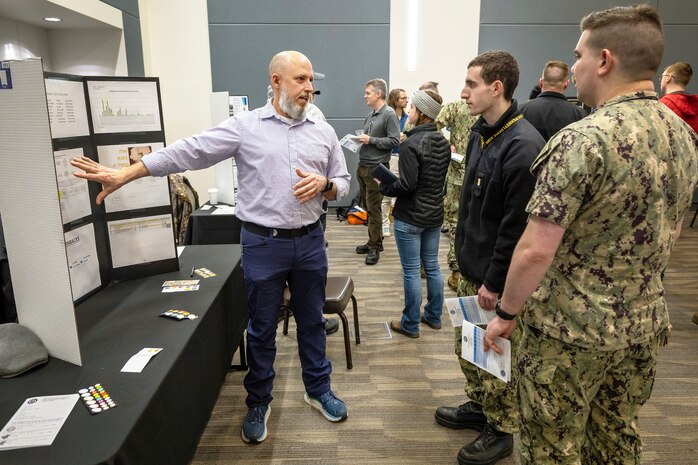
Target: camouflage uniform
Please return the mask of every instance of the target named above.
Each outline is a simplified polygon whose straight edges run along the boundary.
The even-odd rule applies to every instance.
[[[513,433],[519,431],[519,408],[517,403],[516,388],[517,375],[512,361],[512,378],[508,384],[504,382],[461,357],[462,349],[462,327],[455,327],[455,352],[467,381],[464,390],[469,399],[481,405],[489,424],[498,430]],[[477,295],[480,285],[462,277],[458,284],[458,296],[464,296]],[[513,356],[521,336],[521,323],[509,338],[511,342]],[[486,324],[478,326],[485,328]]]
[[[658,101],[656,93],[647,91],[620,95],[603,104],[592,115],[557,132],[541,153],[531,169],[540,169],[537,186],[526,211],[566,229],[555,257],[541,284],[529,300],[522,318],[526,326],[518,353],[522,463],[539,464],[580,463],[619,464],[640,463],[641,444],[637,423],[638,410],[649,399],[655,374],[657,347],[670,326],[660,275],[668,260],[678,223],[690,205],[693,189],[698,176],[698,135]]]
[[[462,155],[466,155],[466,149],[472,126],[476,122],[476,117],[470,116],[465,101],[459,100],[444,105],[435,122],[439,131],[446,127],[450,132],[450,144],[456,147],[456,152]],[[458,271],[458,266],[454,248],[454,243],[457,220],[459,200],[466,165],[465,158],[461,163],[451,160],[447,173],[446,184],[446,194],[444,200],[444,217],[449,227],[450,233],[450,245],[448,255],[448,262],[450,271]]]

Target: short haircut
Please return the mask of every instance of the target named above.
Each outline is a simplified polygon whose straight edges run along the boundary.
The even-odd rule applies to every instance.
[[[668,66],[664,74],[670,74],[674,80],[678,84],[684,87],[688,85],[692,77],[693,73],[691,65],[687,62],[681,61]]]
[[[543,72],[542,78],[545,83],[556,86],[563,85],[566,80],[568,79],[569,69],[568,65],[564,62],[560,61],[548,61],[545,66]]]
[[[437,93],[439,93],[438,87],[439,83],[435,81],[427,81],[420,85],[419,90],[431,90]]]
[[[468,68],[481,66],[481,75],[485,83],[489,85],[498,80],[503,84],[505,100],[511,101],[519,80],[519,69],[517,61],[509,52],[498,50],[483,53],[479,55],[468,64]]]
[[[399,88],[395,88],[390,91],[388,98],[387,103],[391,108],[396,109],[397,107],[397,103],[399,99],[400,95],[400,93],[405,92],[405,90]]]
[[[626,78],[634,80],[653,80],[661,63],[664,51],[664,36],[662,30],[661,20],[656,10],[648,5],[633,5],[613,8],[588,14],[580,22],[581,31],[589,31],[588,47],[596,51],[607,49],[619,58],[619,70]]]
[[[416,126],[423,124],[429,123],[433,123],[434,119],[431,118],[422,113],[417,107],[416,110],[419,116],[415,125]],[[419,89],[422,90],[440,105],[443,103],[443,99],[438,92],[431,89],[425,89],[427,90]]]
[[[373,79],[366,82],[365,87],[371,86],[379,93],[381,98],[385,99],[387,95],[387,84],[383,79],[377,78],[378,79]]]

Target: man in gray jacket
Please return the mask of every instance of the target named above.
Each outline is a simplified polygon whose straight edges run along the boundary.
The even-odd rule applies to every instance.
[[[386,105],[387,85],[383,79],[374,79],[366,82],[364,99],[367,105],[374,110],[365,117],[363,133],[356,138],[362,145],[359,154],[359,165],[357,169],[357,177],[361,193],[368,216],[368,227],[369,239],[367,243],[356,248],[357,254],[367,254],[365,261],[366,265],[375,265],[379,259],[379,252],[383,250],[382,241],[382,220],[381,209],[382,195],[372,173],[374,168],[379,164],[385,164],[388,169],[391,155],[391,150],[399,145],[400,136],[399,121],[393,109]]]

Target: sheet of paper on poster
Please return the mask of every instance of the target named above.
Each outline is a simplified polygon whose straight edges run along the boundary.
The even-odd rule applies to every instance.
[[[249,111],[249,101],[248,96],[229,96],[229,116],[239,115],[242,111]]]
[[[156,81],[117,81],[91,80],[87,78],[87,84],[94,134],[134,132],[149,132],[162,131],[157,85]]]
[[[45,84],[51,131],[51,138],[59,138],[89,136],[89,130],[86,101],[82,82],[50,78],[44,80]]]
[[[177,257],[173,236],[173,229],[172,218],[170,214],[107,222],[111,252],[112,262],[114,268],[158,261]]]
[[[71,159],[85,155],[82,148],[77,148],[73,149],[63,150],[54,152],[54,158],[58,185],[60,205],[63,225],[92,214],[87,180],[75,177],[72,173],[76,170],[70,164]]]
[[[122,187],[105,198],[105,208],[108,213],[162,206],[171,204],[167,177],[154,177],[148,176],[134,181]],[[101,146],[97,147],[98,158],[100,163],[111,168],[120,169],[136,163],[145,155],[164,147],[163,142],[148,142],[146,143]]]
[[[76,300],[100,286],[101,284],[98,255],[96,248],[96,242],[93,223],[90,223],[65,233],[65,240],[73,299]]]

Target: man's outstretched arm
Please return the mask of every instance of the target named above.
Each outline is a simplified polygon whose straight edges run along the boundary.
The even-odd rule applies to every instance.
[[[141,161],[120,170],[115,169],[104,166],[86,157],[79,157],[71,160],[71,165],[83,171],[74,172],[74,176],[91,181],[102,183],[102,191],[97,195],[96,202],[99,205],[110,194],[131,181],[150,175],[149,171]]]

